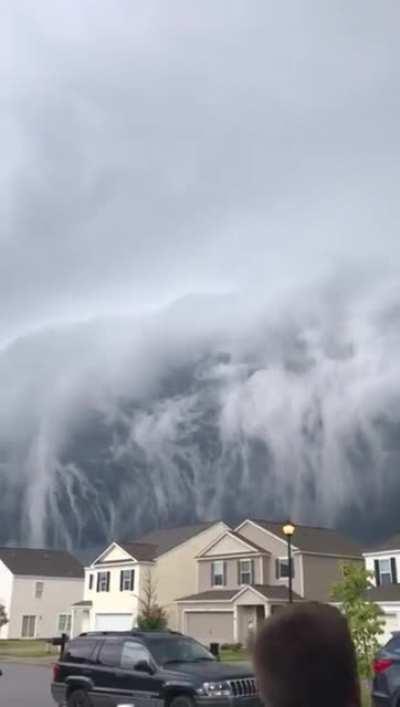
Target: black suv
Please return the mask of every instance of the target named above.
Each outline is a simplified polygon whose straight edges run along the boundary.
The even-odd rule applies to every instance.
[[[205,648],[193,639],[178,633],[168,632],[146,632],[133,631],[83,634],[67,643],[62,657],[54,667],[54,677],[52,685],[52,694],[56,704],[71,707],[191,707],[203,705],[207,707],[223,707],[235,705],[239,707],[260,707],[254,675],[250,666],[221,663]]]

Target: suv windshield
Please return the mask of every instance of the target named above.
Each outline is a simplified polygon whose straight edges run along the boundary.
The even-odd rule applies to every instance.
[[[155,638],[148,641],[148,646],[154,658],[159,665],[165,665],[169,663],[182,662],[191,662],[214,661],[215,659],[211,653],[200,644],[192,639],[185,637],[176,637],[172,638]]]

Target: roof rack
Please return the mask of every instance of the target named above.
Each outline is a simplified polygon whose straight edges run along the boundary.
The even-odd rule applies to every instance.
[[[84,632],[78,635],[81,637],[89,636],[126,635],[135,635],[139,636],[147,634],[156,633],[161,633],[173,635],[182,635],[181,632],[173,630],[168,629],[162,630],[150,630],[132,629],[130,630],[119,630],[97,631],[96,630]]]

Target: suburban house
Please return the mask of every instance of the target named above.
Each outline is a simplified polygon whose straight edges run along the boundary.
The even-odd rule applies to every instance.
[[[368,591],[368,596],[371,600],[378,604],[385,615],[385,632],[382,638],[382,643],[390,638],[392,631],[400,631],[400,533],[398,533],[376,547],[369,550],[363,553],[366,568],[372,573],[372,582],[374,586]]]
[[[50,638],[70,630],[71,614],[71,602],[81,599],[83,592],[83,568],[76,558],[64,551],[17,548],[0,548],[0,602],[4,605],[9,622],[0,629],[0,639],[43,638]]]
[[[196,593],[181,596],[177,601],[180,630],[208,645],[212,642],[233,643],[245,643],[265,618],[288,602],[288,574],[287,541],[280,524],[263,520],[253,520],[247,519],[234,530],[225,529],[223,533],[201,549],[197,556],[198,570],[198,584]],[[296,526],[292,541],[292,559],[293,601],[309,600],[330,601],[332,585],[341,579],[343,563],[351,561],[362,562],[361,551],[356,544],[335,530],[302,526]]]
[[[175,599],[183,593],[194,593],[198,586],[198,567],[197,556],[203,548],[216,540],[228,527],[222,522],[210,522],[177,528],[157,530],[133,542],[112,542],[85,570],[85,577],[83,597],[72,608],[72,619],[71,636],[89,630],[126,630],[134,626],[141,608],[147,584],[150,581],[158,603],[166,610],[170,628],[178,628],[178,609]]]

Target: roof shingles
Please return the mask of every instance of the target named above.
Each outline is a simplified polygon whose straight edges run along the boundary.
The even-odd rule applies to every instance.
[[[66,578],[79,578],[83,577],[83,568],[79,561],[67,551],[39,549],[2,547],[0,550],[0,559],[14,575]]]
[[[292,539],[293,545],[301,551],[325,555],[335,555],[343,557],[354,557],[361,558],[361,548],[353,541],[339,532],[333,529],[300,525],[296,525],[294,534]],[[287,540],[282,529],[282,523],[275,522],[257,519],[250,519],[256,524],[284,540]]]

